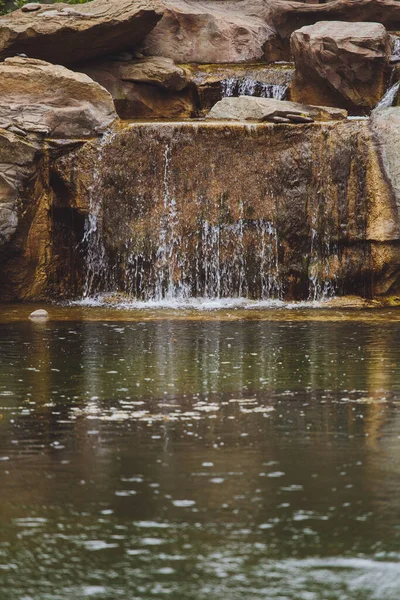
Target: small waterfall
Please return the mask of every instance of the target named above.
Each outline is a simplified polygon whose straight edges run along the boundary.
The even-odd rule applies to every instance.
[[[104,152],[107,145],[112,143],[116,133],[112,132],[105,133],[100,142],[94,163],[95,165],[92,184],[89,190],[89,213],[85,223],[84,238],[83,236],[82,245],[87,247],[86,273],[83,296],[87,297],[97,291],[98,284],[100,279],[102,289],[108,289],[112,286],[111,273],[109,266],[108,255],[105,247],[102,226],[102,205],[99,195],[102,183],[101,178],[101,168]]]
[[[221,91],[222,97],[252,96],[267,98],[273,98],[278,100],[282,100],[286,99],[288,91],[288,84],[266,84],[252,78],[246,77],[238,78],[232,77],[221,81]]]
[[[382,98],[376,106],[374,110],[378,109],[387,108],[393,106],[397,97],[399,90],[400,86],[400,82],[397,82],[388,89]]]
[[[139,301],[245,298],[263,300],[290,298],[320,300],[342,292],[346,261],[352,261],[357,252],[348,241],[354,239],[361,244],[364,238],[366,206],[364,201],[365,167],[359,163],[359,156],[364,155],[364,143],[349,137],[343,138],[341,129],[327,130],[333,142],[328,144],[318,130],[306,130],[307,139],[299,136],[296,142],[301,152],[294,154],[290,142],[269,127],[216,124],[160,124],[141,123],[128,126],[114,138],[106,137],[91,158],[96,165],[90,192],[90,209],[83,241],[86,253],[84,297],[95,296],[100,293],[120,294]],[[348,208],[343,197],[343,157],[351,166],[346,173],[358,205]],[[275,135],[284,150],[269,155],[270,141]],[[365,125],[347,123],[356,131]]]
[[[398,61],[400,61],[400,38],[399,36],[391,35],[392,47],[392,51],[391,58],[393,62],[397,60]]]

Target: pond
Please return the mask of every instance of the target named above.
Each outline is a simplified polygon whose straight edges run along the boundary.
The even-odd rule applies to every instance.
[[[32,323],[27,318],[33,306],[1,306],[0,315],[0,600],[144,599],[169,598],[176,600],[397,600],[400,596],[400,313],[399,309],[366,310],[268,309],[255,311],[234,309],[204,312],[191,310],[118,310],[110,308],[49,307],[50,319],[44,323]]]

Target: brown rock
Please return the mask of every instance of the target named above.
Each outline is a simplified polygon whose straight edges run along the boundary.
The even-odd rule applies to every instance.
[[[131,48],[139,44],[161,18],[163,12],[150,0],[94,0],[85,4],[72,6],[68,4],[60,3],[48,5],[41,5],[39,10],[32,12],[25,12],[21,9],[0,18],[0,57],[12,56],[18,53],[24,53],[33,58],[37,58],[60,64],[68,64]]]
[[[273,45],[272,41],[276,36],[272,26],[259,13],[264,5],[261,1],[237,2],[221,2],[213,1],[205,3],[192,2],[188,0],[159,0],[164,9],[163,18],[152,32],[147,36],[143,45],[143,52],[148,55],[166,56],[179,63],[232,63],[258,60],[264,58],[264,47],[269,42]]]
[[[108,90],[113,99],[116,110],[120,117],[125,119],[138,118],[187,118],[195,115],[197,111],[197,103],[194,89],[189,84],[189,80],[185,70],[177,66],[169,59],[156,57],[136,61],[93,61],[76,67]]]
[[[284,40],[288,39],[292,32],[306,25],[311,25],[320,21],[376,22],[382,24],[389,30],[400,30],[400,3],[396,0],[335,0],[319,5],[315,5],[299,2],[295,0],[271,0],[267,3],[264,13],[264,18],[273,25],[280,38]]]
[[[222,64],[200,65],[187,65],[193,83],[197,89],[201,110],[207,112],[219,101],[224,97],[230,96],[249,95],[286,99],[289,93],[289,86],[294,74],[294,67],[289,64],[272,65],[263,63],[257,64]]]
[[[48,137],[90,137],[100,134],[110,127],[116,118],[113,102],[109,93],[86,75],[73,72],[64,67],[50,64],[36,59],[10,58],[0,64],[0,127],[6,128],[13,126],[23,130]]]
[[[311,103],[325,101],[330,105],[353,109],[357,107],[364,109],[373,108],[384,93],[388,69],[390,52],[390,38],[382,24],[374,23],[360,23],[324,22],[304,27],[292,33],[291,44],[296,66],[296,74],[291,90],[292,98],[298,102]]]
[[[276,117],[288,118],[297,115],[319,121],[341,120],[347,118],[347,112],[343,110],[327,107],[303,105],[293,102],[271,99],[246,96],[241,96],[237,98],[224,98],[213,107],[207,116],[208,119],[219,120],[250,121],[269,121]]]

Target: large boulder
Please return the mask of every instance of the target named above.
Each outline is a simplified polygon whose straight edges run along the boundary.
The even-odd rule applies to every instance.
[[[276,36],[272,26],[262,16],[262,2],[215,2],[200,3],[187,0],[159,0],[164,9],[163,17],[156,27],[146,38],[143,45],[143,52],[149,55],[165,56],[182,63],[223,63],[248,62],[264,58],[265,48],[272,44]]]
[[[105,89],[85,75],[73,72],[62,66],[52,65],[40,60],[15,57],[7,59],[0,64],[0,127],[6,129],[12,127],[28,132],[48,137],[67,138],[93,137],[106,131],[117,117],[112,98]]]
[[[305,3],[294,0],[267,0],[265,3],[264,16],[269,23],[273,24],[274,29],[282,40],[288,39],[292,32],[304,26],[313,24],[320,21],[374,22],[382,23],[389,30],[400,30],[400,2],[396,0],[333,0],[323,4]]]
[[[86,4],[72,6],[64,3],[41,5],[38,10],[30,11],[18,10],[0,18],[0,57],[8,57],[22,52],[28,56],[59,64],[69,64],[137,46],[154,27],[162,16],[162,10],[150,0],[94,0]]]
[[[326,103],[344,108],[370,109],[374,107],[384,93],[388,71],[390,52],[390,38],[384,26],[378,23],[355,23],[323,21],[310,26],[303,27],[292,34],[291,45],[296,67],[296,74],[291,91],[293,100],[308,103]]]
[[[145,118],[188,118],[195,115],[197,110],[196,96],[194,86],[190,85],[190,77],[186,70],[174,64],[171,59],[160,57],[150,57],[145,59],[124,61],[110,60],[105,61],[99,60],[79,65],[77,68],[107,89],[113,98],[115,107],[120,117],[127,119],[140,117]]]
[[[347,112],[343,110],[326,107],[302,105],[294,102],[284,101],[266,98],[261,98],[246,96],[228,97],[224,98],[213,107],[207,116],[208,119],[217,120],[252,121],[293,122],[304,122],[316,120],[321,121],[339,120],[347,117]]]

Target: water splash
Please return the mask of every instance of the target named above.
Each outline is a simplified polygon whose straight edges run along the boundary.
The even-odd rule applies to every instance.
[[[286,99],[288,91],[288,84],[266,84],[252,78],[246,77],[238,78],[232,77],[221,81],[221,91],[222,97],[236,97],[244,95],[247,96],[254,96],[266,98],[273,98],[278,100],[282,100]]]

